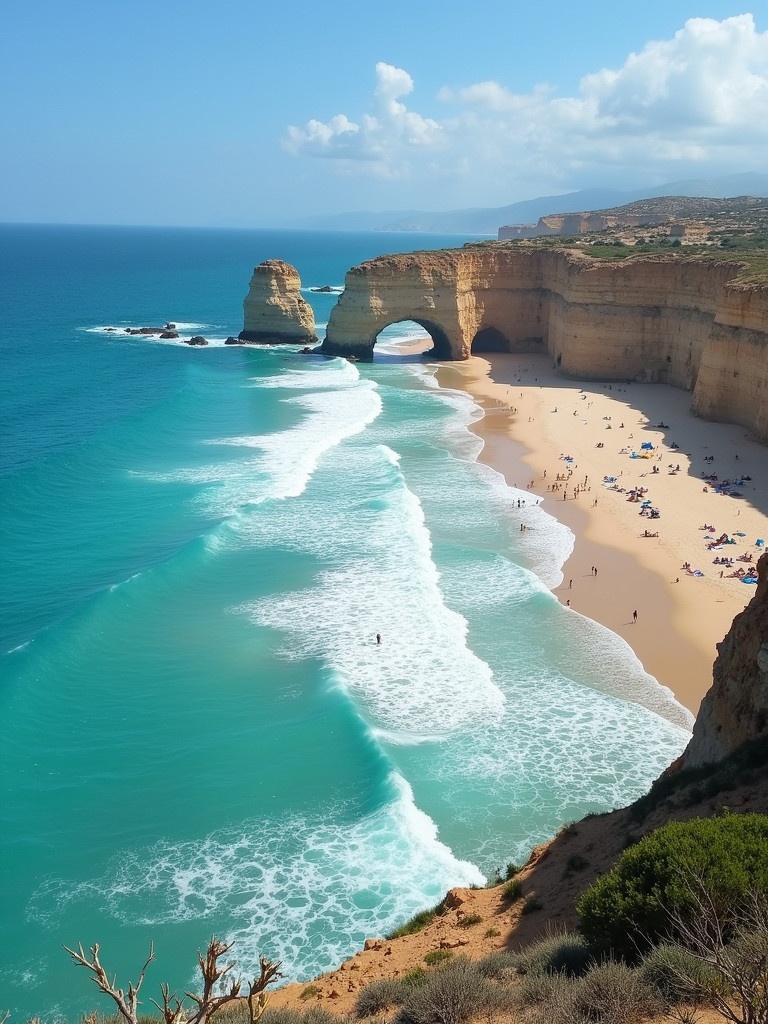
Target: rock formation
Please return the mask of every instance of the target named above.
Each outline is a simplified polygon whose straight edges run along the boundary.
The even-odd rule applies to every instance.
[[[741,424],[768,442],[768,287],[738,283],[739,263],[708,258],[647,255],[616,261],[597,260],[571,250],[469,245],[461,249],[382,256],[349,270],[344,291],[331,313],[322,352],[371,360],[377,335],[388,325],[405,320],[417,321],[434,339],[433,358],[458,360],[483,351],[546,352],[567,377],[611,381],[633,380],[666,383],[692,391],[692,412],[705,418]]]
[[[726,637],[717,645],[718,655],[713,667],[713,685],[704,698],[694,728],[692,738],[681,759],[680,766],[685,768],[719,760],[728,755],[742,743],[768,734],[768,553],[758,560],[759,581],[754,596],[743,612],[737,615]]]
[[[255,267],[250,283],[249,292],[244,302],[244,327],[238,337],[240,341],[247,342],[306,344],[317,341],[312,308],[300,293],[301,282],[297,269],[281,260],[268,260]]]

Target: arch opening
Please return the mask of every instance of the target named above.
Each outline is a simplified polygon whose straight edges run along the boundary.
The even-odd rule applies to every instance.
[[[402,319],[393,321],[380,330],[374,339],[374,345],[380,342],[386,342],[392,346],[401,343],[410,355],[428,355],[432,358],[449,360],[455,358],[448,336],[441,327],[433,322],[420,318]]]

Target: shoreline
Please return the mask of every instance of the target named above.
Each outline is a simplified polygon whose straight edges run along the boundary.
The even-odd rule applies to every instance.
[[[562,568],[563,583],[552,591],[560,601],[626,639],[646,670],[694,715],[711,683],[716,647],[755,591],[730,573],[750,566],[738,556],[751,553],[755,561],[764,548],[754,545],[757,538],[768,539],[768,482],[759,475],[766,462],[766,448],[750,439],[743,427],[697,419],[689,411],[690,393],[667,385],[574,381],[555,373],[547,355],[492,353],[437,367],[439,386],[469,392],[485,414],[470,427],[485,442],[479,459],[501,473],[509,484],[540,498],[540,507],[573,531],[574,549]],[[717,473],[721,479],[750,476],[738,489],[739,498],[718,493],[702,474]],[[644,498],[660,511],[659,519],[639,515],[641,503],[628,500],[627,492],[634,487],[648,488]],[[725,532],[734,542],[711,552],[706,545]],[[716,556],[733,558],[731,567],[714,564]],[[686,562],[704,575],[691,575],[683,568]],[[605,476],[616,477],[615,483],[604,484]],[[702,530],[704,524],[715,526],[715,532]],[[632,458],[631,451],[651,457]]]

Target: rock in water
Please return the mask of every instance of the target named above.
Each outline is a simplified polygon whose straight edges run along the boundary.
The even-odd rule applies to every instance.
[[[244,327],[238,339],[247,342],[306,344],[316,342],[314,315],[311,307],[300,293],[301,281],[297,269],[282,260],[268,260],[255,267],[250,283],[249,292],[244,302]]]

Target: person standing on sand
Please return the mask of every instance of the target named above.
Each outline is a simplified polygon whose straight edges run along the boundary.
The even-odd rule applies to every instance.
[[[634,611],[633,612],[633,623],[636,623],[638,618],[638,614],[636,610]]]

